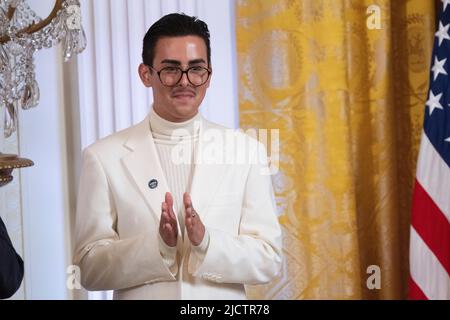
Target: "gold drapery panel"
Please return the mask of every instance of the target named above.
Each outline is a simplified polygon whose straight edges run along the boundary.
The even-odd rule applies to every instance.
[[[273,179],[284,237],[285,264],[281,276],[268,285],[248,288],[252,298],[288,299],[402,299],[407,297],[409,230],[411,195],[428,86],[429,68],[435,28],[434,1],[428,0],[237,0],[236,5],[236,23],[239,81],[240,127],[280,129],[280,170]],[[381,269],[381,289],[367,288],[368,269],[373,264]],[[381,29],[368,29],[367,20],[375,17],[366,10],[371,5],[376,5],[380,13]]]

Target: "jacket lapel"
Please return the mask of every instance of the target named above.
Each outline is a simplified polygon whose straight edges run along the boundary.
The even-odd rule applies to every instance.
[[[165,193],[169,191],[168,185],[160,163],[160,159],[157,152],[153,138],[150,131],[149,122],[148,115],[145,120],[138,124],[125,143],[125,147],[132,151],[122,158],[123,163],[147,204],[154,217],[159,226],[161,211],[161,205],[165,198]],[[152,188],[148,184],[153,180]],[[156,180],[157,185],[154,184]]]

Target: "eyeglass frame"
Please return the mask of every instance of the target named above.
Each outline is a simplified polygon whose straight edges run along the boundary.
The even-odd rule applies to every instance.
[[[153,67],[147,64],[145,65],[149,67],[149,68],[157,73],[160,81],[164,86],[172,88],[177,86],[180,82],[182,79],[184,74],[186,74],[187,79],[190,84],[196,88],[202,86],[207,83],[210,77],[212,72],[209,68],[201,66],[192,66],[184,70],[181,67],[177,66],[167,66],[162,68],[158,71]],[[181,71],[181,75],[178,81],[173,85],[168,85],[164,84],[162,80],[160,75],[162,71],[167,68],[176,68],[180,70]],[[205,68],[206,72],[207,70],[208,76],[203,84],[197,85],[193,84],[190,79],[188,72],[192,69],[197,67]]]

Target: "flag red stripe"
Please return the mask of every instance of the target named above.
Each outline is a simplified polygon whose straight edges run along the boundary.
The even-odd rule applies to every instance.
[[[416,231],[434,254],[450,276],[450,223],[443,214],[417,180],[416,180],[415,184],[413,200],[412,225]]]
[[[416,283],[410,275],[409,280],[409,299],[412,300],[429,300],[420,288]]]

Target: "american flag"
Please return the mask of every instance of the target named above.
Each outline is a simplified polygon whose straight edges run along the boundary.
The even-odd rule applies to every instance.
[[[417,167],[416,178],[413,198],[412,221],[410,237],[410,262],[409,299],[450,299],[450,87],[449,83],[450,61],[450,0],[441,0],[443,7],[438,23],[438,29],[435,35],[430,75],[430,86],[425,109],[424,124]]]

